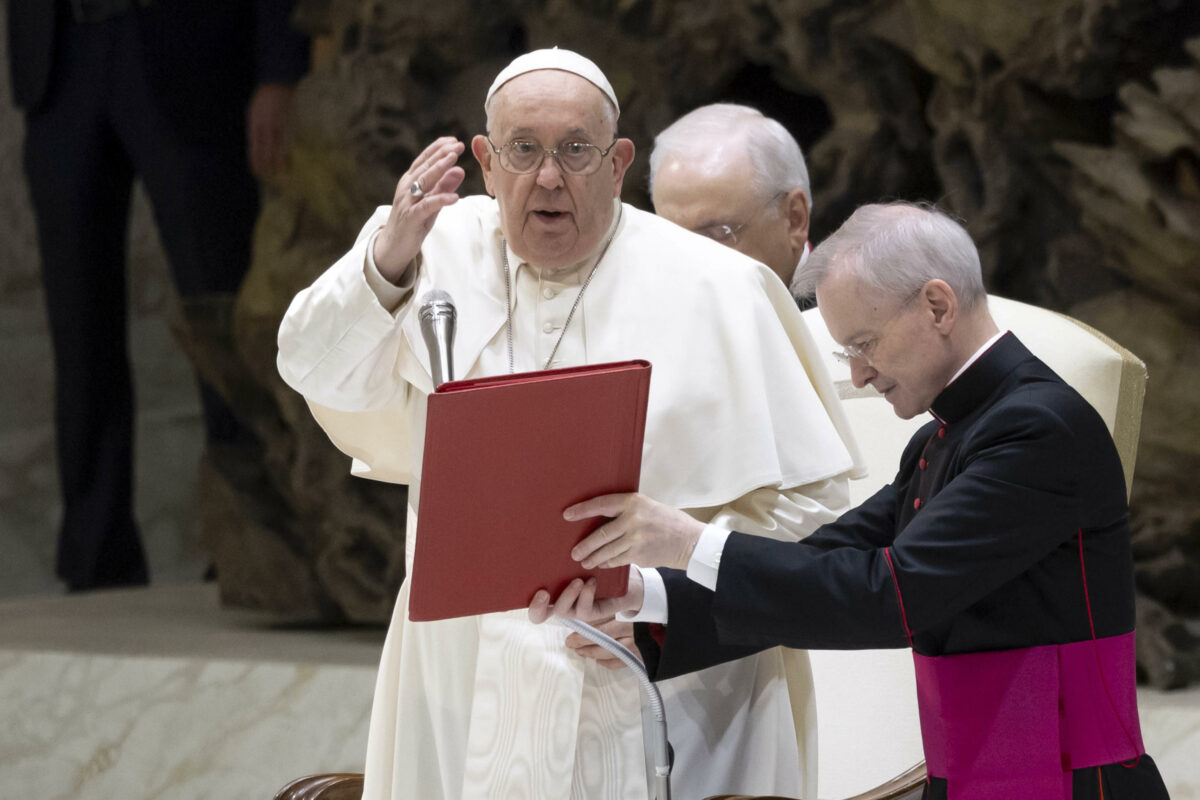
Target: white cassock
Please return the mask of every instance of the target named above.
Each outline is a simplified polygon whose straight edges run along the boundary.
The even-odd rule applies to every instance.
[[[847,478],[861,463],[832,385],[792,298],[777,277],[762,265],[645,212],[615,202],[614,235],[565,333],[562,325],[597,257],[552,273],[523,263],[510,251],[515,371],[539,370],[562,335],[552,368],[639,358],[653,364],[639,489],[648,496],[740,530],[796,539],[845,510]],[[381,660],[374,699],[366,763],[365,800],[645,798],[647,785],[637,680],[626,670],[612,672],[567,651],[563,626],[530,624],[524,610],[434,622],[407,620],[407,581],[400,592]],[[366,267],[367,238],[387,220],[388,207],[378,208],[349,252],[292,302],[279,332],[279,370],[286,381],[304,396],[332,441],[353,459],[353,474],[410,485],[406,562],[412,567],[430,370],[413,300],[434,287],[449,292],[457,307],[456,378],[508,373],[506,294],[498,206],[490,197],[467,197],[442,211],[418,258],[415,285],[396,289]],[[815,723],[806,653],[778,649],[662,684],[677,765],[671,787],[683,799],[721,793],[800,794],[815,787]]]

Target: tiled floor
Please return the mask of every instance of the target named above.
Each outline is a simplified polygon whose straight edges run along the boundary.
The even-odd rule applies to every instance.
[[[1169,692],[1143,689],[1139,691],[1139,707],[1145,745],[1156,761],[1168,786],[1172,800],[1200,800],[1200,686],[1194,686],[1181,691]]]
[[[214,584],[193,584],[68,596],[26,597],[0,602],[0,797],[67,800],[239,798],[269,800],[286,781],[316,771],[361,771],[375,670],[383,634],[381,630],[304,630],[279,624],[259,614],[221,610]]]
[[[57,798],[161,797],[176,800],[219,796],[268,799],[285,780],[310,771],[361,770],[373,677],[384,631],[377,629],[313,629],[284,625],[263,614],[220,608],[214,584],[179,584],[171,586],[70,596],[31,596],[0,601],[0,795]],[[1139,691],[1144,737],[1176,800],[1200,800],[1200,686],[1180,692]]]

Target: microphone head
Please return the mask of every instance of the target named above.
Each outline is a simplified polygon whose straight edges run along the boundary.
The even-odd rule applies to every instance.
[[[452,318],[456,317],[456,310],[452,298],[448,292],[440,289],[431,289],[423,295],[418,313],[421,320],[446,316]]]
[[[419,326],[429,354],[431,375],[435,389],[443,383],[454,379],[453,356],[452,352],[456,323],[456,310],[449,294],[442,290],[434,289],[429,291],[423,296],[418,313]]]
[[[453,306],[453,301],[451,295],[446,291],[439,289],[431,289],[422,297],[422,305],[426,305],[434,303],[445,303]]]

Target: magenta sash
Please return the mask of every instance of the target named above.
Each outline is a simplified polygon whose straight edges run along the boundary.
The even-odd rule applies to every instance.
[[[1132,760],[1144,753],[1136,701],[1134,633],[1080,642],[1003,651],[935,657],[914,655],[922,736],[929,775],[947,779],[949,800],[1010,800],[1015,797],[1071,800],[1072,770]]]

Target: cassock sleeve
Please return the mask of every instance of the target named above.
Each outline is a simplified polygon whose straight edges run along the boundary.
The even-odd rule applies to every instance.
[[[740,649],[779,644],[799,648],[854,649],[905,646],[913,634],[944,622],[1034,565],[1074,536],[1079,519],[1078,486],[1081,448],[1070,425],[1071,411],[1051,397],[1037,396],[1008,403],[973,427],[961,449],[962,469],[908,521],[903,530],[888,543],[896,525],[899,490],[889,484],[861,506],[802,542],[784,543],[733,533],[724,545],[716,593],[694,588],[677,575],[665,575],[670,620],[653,661],[661,678],[733,658]]]
[[[788,644],[773,631],[740,637],[735,643],[719,629],[714,609],[714,593],[688,579],[683,571],[660,569],[668,597],[668,626],[639,623],[635,625],[635,638],[650,673],[657,681],[735,659],[780,644]],[[889,484],[858,507],[846,513],[835,522],[822,526],[812,535],[798,542],[775,542],[791,552],[791,548],[800,548],[811,557],[847,546],[872,547],[874,532],[894,529],[895,493]],[[859,648],[903,646],[904,641],[898,624],[883,643],[866,643]],[[721,576],[726,572],[727,555],[722,554]],[[729,538],[758,538],[735,532]],[[812,648],[820,645],[803,644],[794,646]]]

